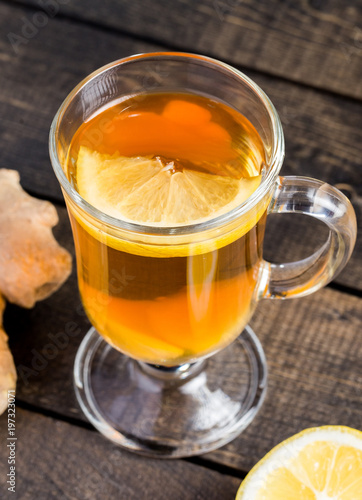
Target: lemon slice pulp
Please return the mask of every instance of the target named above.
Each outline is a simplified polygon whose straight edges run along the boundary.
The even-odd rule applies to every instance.
[[[308,429],[284,441],[272,450],[251,470],[239,489],[236,500],[362,500],[362,432],[344,426],[327,426],[318,428]]]
[[[82,146],[79,151],[77,163],[77,187],[80,195],[94,207],[111,216],[135,222],[157,226],[180,225],[199,222],[224,213],[241,204],[256,190],[260,183],[261,176],[239,179],[189,170],[176,170],[173,161],[167,163],[156,158],[113,156],[96,152]]]

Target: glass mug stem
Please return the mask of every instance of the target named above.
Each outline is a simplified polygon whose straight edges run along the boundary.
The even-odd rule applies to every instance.
[[[263,264],[259,298],[283,299],[301,297],[311,294],[324,286],[334,278],[343,268],[350,257],[355,243],[357,227],[355,213],[348,199],[339,190],[328,184],[312,178],[293,176],[279,177],[272,200],[268,209],[268,213],[280,214],[285,213],[291,213],[308,215],[325,223],[329,229],[329,235],[326,242],[315,252],[305,259],[289,263],[279,264],[272,264],[264,260]]]
[[[152,377],[166,381],[183,381],[190,378],[192,376],[198,374],[202,370],[204,366],[205,360],[199,360],[193,363],[186,363],[174,366],[167,367],[165,366],[152,364],[148,363],[144,363],[139,361],[135,361],[143,371]]]

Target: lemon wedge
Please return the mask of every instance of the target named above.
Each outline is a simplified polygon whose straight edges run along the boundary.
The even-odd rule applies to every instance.
[[[362,432],[344,426],[326,426],[305,430],[281,443],[269,452],[250,472],[242,484],[236,496],[236,500],[362,500]]]
[[[164,162],[160,158],[130,157],[102,154],[82,146],[79,151],[77,163],[77,187],[81,196],[92,205],[103,212],[114,217],[135,222],[157,226],[182,225],[199,222],[224,213],[241,204],[256,190],[260,183],[261,176],[238,179],[195,171],[175,168],[174,162]]]

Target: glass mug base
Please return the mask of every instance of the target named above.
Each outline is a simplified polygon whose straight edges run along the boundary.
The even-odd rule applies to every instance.
[[[124,448],[143,455],[161,458],[185,457],[209,452],[231,441],[250,424],[257,413],[265,397],[267,383],[267,366],[262,346],[251,328],[247,326],[238,338],[229,346],[215,355],[207,359],[173,368],[158,367],[135,361],[113,349],[98,333],[94,328],[90,329],[81,344],[76,357],[74,369],[75,392],[80,406],[91,423],[107,438]]]

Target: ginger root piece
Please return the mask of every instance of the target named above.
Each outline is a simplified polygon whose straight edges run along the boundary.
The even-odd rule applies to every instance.
[[[8,390],[15,390],[17,377],[13,359],[7,343],[8,338],[2,327],[2,319],[5,306],[5,302],[2,296],[0,294],[0,415],[4,412],[7,407],[8,397]]]
[[[49,202],[37,199],[27,194],[21,187],[19,182],[20,177],[17,171],[0,169],[0,293],[9,301],[23,307],[30,308],[34,306],[35,302],[45,298],[60,287],[70,274],[71,268],[71,256],[65,249],[60,246],[53,236],[52,229],[58,222],[58,217],[55,207]]]
[[[7,406],[8,396],[8,390],[15,389],[17,376],[12,356],[7,343],[8,338],[2,327],[2,320],[5,303],[4,298],[20,306],[29,308],[34,306],[35,302],[45,298],[60,287],[70,274],[71,268],[71,255],[58,244],[53,235],[52,229],[58,222],[58,216],[55,208],[51,203],[34,198],[27,194],[20,186],[20,175],[14,170],[0,169],[0,414],[4,412]]]

